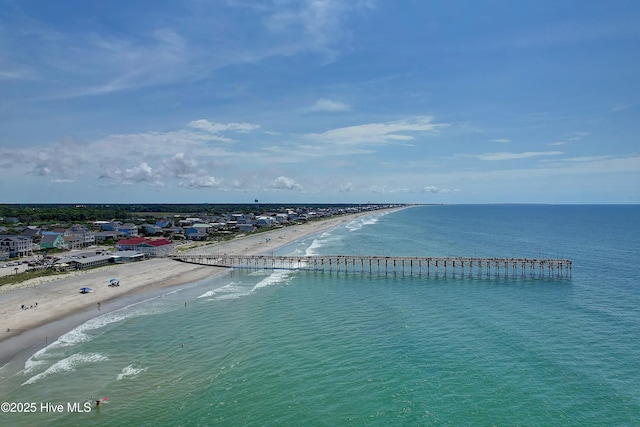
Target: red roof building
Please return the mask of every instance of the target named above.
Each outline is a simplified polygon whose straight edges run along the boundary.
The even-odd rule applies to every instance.
[[[117,242],[116,247],[120,250],[134,250],[146,254],[151,257],[163,256],[172,253],[175,249],[175,243],[163,238],[154,240],[140,237],[135,238],[125,239]]]

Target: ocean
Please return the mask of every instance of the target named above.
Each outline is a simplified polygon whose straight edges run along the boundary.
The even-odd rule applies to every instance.
[[[295,426],[483,425],[526,426],[640,426],[640,221],[640,206],[532,205],[456,205],[413,207],[389,213],[378,212],[279,249],[276,254],[339,254],[572,258],[572,277],[559,278],[377,275],[288,271],[236,271],[188,285],[90,320],[27,359],[0,368],[0,400],[28,413],[0,413],[0,424],[15,426],[130,426],[290,425]],[[95,400],[104,402],[97,410]]]

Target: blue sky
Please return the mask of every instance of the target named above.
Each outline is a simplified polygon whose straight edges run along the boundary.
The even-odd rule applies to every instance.
[[[111,1],[103,2],[0,0],[0,203],[222,203],[227,202],[354,203],[379,202],[432,203],[640,203],[640,1],[543,1],[251,0]]]

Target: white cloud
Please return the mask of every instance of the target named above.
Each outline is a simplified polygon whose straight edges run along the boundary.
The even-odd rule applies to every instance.
[[[423,188],[423,192],[432,193],[439,193],[444,194],[449,193],[452,191],[456,192],[461,190],[455,189],[453,190],[445,188],[441,188],[434,186],[426,186]]]
[[[124,169],[124,170],[117,167],[108,169],[101,174],[98,178],[106,178],[115,180],[123,184],[131,184],[145,182],[158,183],[157,179],[154,174],[152,167],[143,161],[140,165]]]
[[[205,119],[199,119],[188,123],[188,126],[197,129],[213,133],[217,133],[226,131],[247,132],[260,128],[260,126],[255,124],[247,123],[219,123],[211,122]]]
[[[409,134],[430,132],[434,132],[448,125],[432,123],[434,118],[427,116],[410,119],[384,123],[374,123],[337,128],[318,134],[306,134],[307,138],[316,140],[342,144],[381,144],[383,145],[413,140],[414,136]]]
[[[510,143],[511,141],[510,139],[502,138],[498,139],[489,140],[489,142],[506,143]]]
[[[524,159],[533,157],[544,156],[551,156],[560,155],[564,153],[560,151],[544,151],[542,152],[526,152],[518,153],[504,152],[488,153],[477,155],[473,155],[470,157],[475,157],[481,160],[492,161],[496,161],[518,159]]]
[[[338,191],[341,192],[351,192],[353,188],[353,184],[349,182],[340,186]]]
[[[303,187],[292,179],[284,176],[279,176],[271,182],[270,187],[274,189],[283,190],[302,190]]]
[[[277,1],[273,2],[274,7],[273,12],[265,20],[266,26],[272,33],[280,35],[287,35],[289,40],[295,40],[298,49],[321,52],[327,54],[331,60],[336,54],[339,47],[338,42],[349,36],[349,29],[345,24],[345,20],[349,13],[373,7],[373,2],[364,2],[333,0],[289,1]]]
[[[178,185],[185,186],[191,188],[207,188],[218,187],[223,181],[212,176],[197,176],[185,182],[182,182]]]
[[[162,162],[162,168],[160,172],[162,174],[182,178],[186,177],[195,173],[198,163],[194,159],[186,157],[181,151],[173,157]]]
[[[425,186],[424,189],[425,192],[432,193],[439,193],[440,191],[440,189],[438,187],[434,186]]]
[[[324,98],[321,98],[316,101],[316,103],[306,109],[306,111],[313,112],[342,112],[351,110],[350,106],[340,101],[337,101]]]
[[[600,156],[588,156],[574,157],[562,159],[563,162],[598,162],[606,160],[612,159],[615,157],[607,155],[602,155]]]

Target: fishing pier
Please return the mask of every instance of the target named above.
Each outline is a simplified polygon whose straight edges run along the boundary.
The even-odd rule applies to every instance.
[[[318,272],[375,275],[447,276],[477,277],[548,278],[571,278],[572,261],[568,259],[514,258],[441,257],[412,257],[345,255],[301,256],[237,255],[187,254],[169,256],[174,259],[183,262],[220,267],[255,270],[282,269]]]

